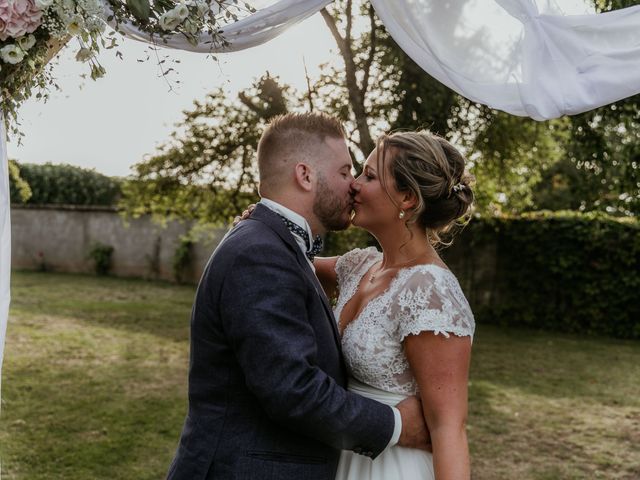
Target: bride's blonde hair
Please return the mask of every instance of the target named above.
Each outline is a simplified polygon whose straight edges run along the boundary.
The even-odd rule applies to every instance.
[[[416,223],[427,230],[430,240],[434,245],[449,244],[442,239],[442,235],[451,231],[453,226],[466,224],[470,216],[474,199],[474,195],[471,185],[474,179],[465,169],[465,158],[458,150],[442,137],[424,130],[415,132],[398,132],[383,136],[378,140],[377,159],[382,184],[388,194],[388,187],[385,178],[388,171],[393,177],[397,191],[411,191],[417,200],[415,207],[408,212],[407,224]]]

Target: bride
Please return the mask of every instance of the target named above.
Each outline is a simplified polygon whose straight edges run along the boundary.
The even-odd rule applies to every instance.
[[[352,223],[369,231],[379,242],[382,252],[373,247],[353,250],[340,257],[316,258],[314,262],[318,276],[330,299],[339,289],[335,313],[342,339],[343,352],[350,376],[349,390],[393,406],[409,395],[417,394],[421,397],[425,419],[431,434],[432,453],[396,446],[386,450],[374,460],[348,451],[342,451],[336,480],[385,480],[470,479],[470,467],[465,423],[467,414],[467,386],[472,338],[475,326],[473,315],[456,278],[447,267],[434,248],[441,242],[440,235],[469,213],[473,198],[463,156],[443,138],[424,131],[396,133],[383,137],[366,162],[362,174],[354,181],[354,212]]]

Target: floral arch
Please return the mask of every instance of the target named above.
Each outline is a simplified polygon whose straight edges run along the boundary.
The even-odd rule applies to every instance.
[[[580,113],[640,93],[640,5],[598,14],[583,0],[370,0],[382,22],[403,50],[431,76],[469,99],[512,114],[542,120]],[[88,63],[91,75],[95,79],[104,73],[97,56],[100,50],[111,48],[116,40],[112,34],[104,35],[106,24],[126,37],[158,46],[207,53],[233,52],[262,44],[330,4],[331,0],[180,0],[0,0],[0,114],[4,119],[0,124],[0,368],[1,372],[10,296],[10,216],[6,130],[15,121],[19,104],[48,79],[47,62],[73,37],[77,37],[80,45],[76,58]]]

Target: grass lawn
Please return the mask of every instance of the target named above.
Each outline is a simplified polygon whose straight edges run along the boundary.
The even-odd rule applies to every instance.
[[[186,410],[189,316],[194,288],[140,281],[86,276],[16,272],[13,276],[13,297],[3,369],[0,444],[1,471],[3,480],[73,479],[163,479],[174,452]],[[640,343],[481,326],[477,327],[471,373],[469,431],[474,479],[640,479]]]

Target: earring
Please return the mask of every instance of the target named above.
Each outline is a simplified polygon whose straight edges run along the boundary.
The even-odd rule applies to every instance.
[[[405,212],[402,210],[401,210],[398,217],[400,218],[398,219],[403,219],[405,216]]]

